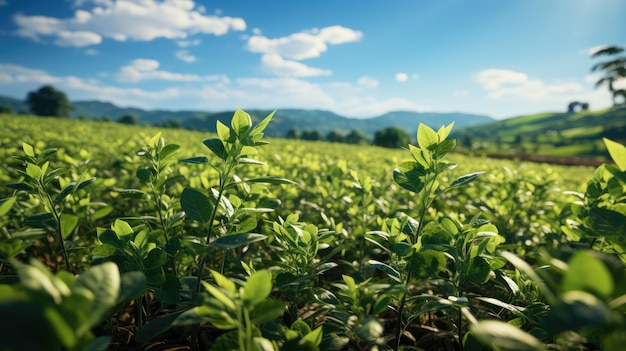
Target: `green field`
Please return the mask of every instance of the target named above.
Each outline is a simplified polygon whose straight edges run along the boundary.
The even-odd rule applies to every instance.
[[[448,129],[419,128],[416,144],[408,150],[279,139],[266,139],[245,113],[239,112],[211,133],[29,116],[0,115],[0,276],[0,315],[17,317],[0,319],[0,349],[129,350],[490,350],[617,350],[626,340],[626,257],[622,248],[626,245],[626,150],[619,143],[609,144],[616,163],[599,167],[563,166],[475,157],[455,153]],[[585,133],[572,124],[568,137],[578,137]],[[530,120],[518,128],[534,129]],[[595,148],[606,148],[598,138]]]
[[[626,109],[618,107],[599,111],[581,111],[577,113],[546,113],[516,117],[483,125],[472,127],[458,131],[454,135],[458,137],[465,136],[470,138],[471,145],[463,145],[467,148],[489,154],[517,154],[521,153],[560,157],[583,157],[604,160],[609,158],[605,148],[598,144],[604,136],[622,143],[626,143]]]

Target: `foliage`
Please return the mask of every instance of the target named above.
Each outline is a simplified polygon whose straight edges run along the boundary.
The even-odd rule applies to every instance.
[[[125,301],[137,291],[141,291],[145,284],[143,275],[131,273],[121,276],[115,264],[107,263],[91,267],[76,278],[66,271],[62,271],[53,276],[41,262],[32,259],[31,264],[23,264],[16,261],[10,262],[18,274],[20,280],[19,284],[1,285],[0,310],[5,317],[0,322],[0,345],[1,349],[22,350],[105,350],[110,338],[105,336],[96,337],[92,331],[102,323],[107,313],[116,305]],[[32,337],[34,330],[37,337]]]
[[[0,114],[13,114],[14,112],[14,110],[12,106],[7,104],[4,104],[0,105]]]
[[[398,127],[387,127],[387,128],[380,130],[375,133],[373,144],[378,146],[390,148],[395,148],[406,147],[410,142],[410,135],[402,129]]]
[[[125,114],[118,119],[118,123],[125,124],[133,125],[135,124],[139,124],[139,119],[136,115],[132,114]]]
[[[47,85],[39,88],[37,91],[29,92],[26,99],[31,111],[35,114],[41,116],[69,117],[71,112],[72,106],[66,94],[63,92],[56,89],[53,86]]]
[[[453,137],[460,138],[464,135],[472,135],[472,147],[470,151],[477,154],[494,154],[520,158],[524,159],[524,155],[514,156],[522,147],[528,155],[538,157],[543,156],[553,162],[559,161],[559,157],[563,157],[562,161],[566,161],[571,157],[579,157],[579,159],[569,159],[572,164],[582,164],[589,159],[597,160],[596,166],[610,158],[602,142],[602,138],[606,137],[626,144],[626,109],[614,108],[604,110],[592,111],[584,110],[574,113],[546,113],[509,118],[484,125],[467,128],[457,132],[452,133]]]
[[[112,124],[42,118],[3,115],[0,154],[0,246],[0,307],[3,315],[25,316],[0,323],[0,348],[55,349],[171,349],[184,348],[212,350],[531,350],[618,350],[626,340],[624,311],[626,288],[622,234],[626,147],[616,141],[604,141],[615,162],[593,170],[455,155],[450,125],[435,130],[420,124],[414,144],[395,149],[300,140],[266,140],[263,134],[275,115],[258,120],[239,110],[231,116],[230,123],[216,123],[216,134]],[[39,331],[38,338],[30,338],[33,326]]]
[[[621,80],[626,79],[626,56],[622,56],[606,61],[597,63],[592,67],[592,71],[602,70],[604,74],[596,83],[596,87],[606,84],[612,96],[613,106],[617,106],[617,97],[621,96],[622,100],[622,104],[626,103],[626,89],[617,89],[614,85],[616,82]],[[592,58],[596,58],[606,56],[618,55],[624,52],[624,48],[619,46],[607,46],[609,47],[604,47],[596,51],[592,54]]]

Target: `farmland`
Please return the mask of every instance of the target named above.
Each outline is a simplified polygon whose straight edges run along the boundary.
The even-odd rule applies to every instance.
[[[595,168],[476,158],[453,153],[452,125],[435,130],[420,125],[414,146],[397,150],[366,146],[264,138],[262,133],[272,116],[254,124],[242,110],[210,133],[29,116],[0,115],[0,200],[0,313],[21,317],[0,322],[0,349],[286,350],[617,350],[626,340],[626,293],[624,244],[626,228],[626,151],[619,143],[606,142],[616,163]],[[33,340],[31,328],[36,326],[42,333]]]

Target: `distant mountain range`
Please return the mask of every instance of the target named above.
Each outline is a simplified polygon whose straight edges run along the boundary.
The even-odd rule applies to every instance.
[[[396,126],[404,129],[413,136],[419,124],[423,123],[433,128],[455,122],[455,130],[495,122],[493,118],[483,115],[460,113],[448,113],[397,111],[374,117],[362,119],[345,117],[329,111],[319,110],[287,109],[277,109],[273,122],[266,128],[266,136],[283,137],[291,128],[297,128],[300,132],[308,130],[317,130],[325,135],[333,130],[346,133],[352,130],[358,130],[367,136],[372,137],[376,131],[392,126]],[[115,121],[127,114],[132,114],[139,118],[139,123],[150,124],[162,124],[166,122],[178,121],[183,127],[214,132],[216,121],[228,122],[234,111],[211,112],[203,111],[187,111],[145,110],[137,108],[122,108],[108,102],[94,101],[74,101],[72,114],[73,118],[101,119],[105,118]],[[25,101],[9,97],[0,96],[0,105],[11,105],[16,112],[28,111],[28,107]],[[270,110],[246,110],[251,116],[253,121],[259,121],[273,111]]]

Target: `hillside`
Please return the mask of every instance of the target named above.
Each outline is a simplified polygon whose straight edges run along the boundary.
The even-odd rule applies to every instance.
[[[459,139],[464,146],[490,153],[521,153],[537,155],[558,156],[603,157],[607,156],[602,140],[605,137],[622,143],[626,143],[626,108],[622,107],[596,111],[583,111],[576,113],[547,113],[516,117],[462,130],[457,129],[452,135]]]
[[[277,109],[274,121],[266,130],[266,135],[276,137],[283,137],[291,128],[296,128],[300,131],[311,130],[317,130],[325,135],[334,130],[341,132],[348,132],[352,130],[358,130],[369,137],[373,137],[375,132],[390,126],[397,126],[403,128],[413,136],[420,122],[437,129],[444,124],[455,122],[455,129],[459,129],[494,122],[492,118],[487,116],[461,113],[422,113],[406,111],[396,111],[370,118],[361,119],[345,117],[329,111],[319,110],[287,109]],[[77,118],[118,120],[122,116],[126,114],[133,114],[139,118],[140,123],[153,124],[160,124],[170,121],[178,121],[183,127],[203,131],[215,131],[216,120],[228,123],[234,111],[209,112],[205,111],[185,111],[147,110],[136,108],[122,108],[108,102],[94,101],[74,101],[73,106],[72,117]],[[27,106],[23,101],[13,98],[0,96],[0,104],[11,105],[16,112],[27,110]],[[255,122],[269,114],[272,110],[246,110],[252,117]]]

